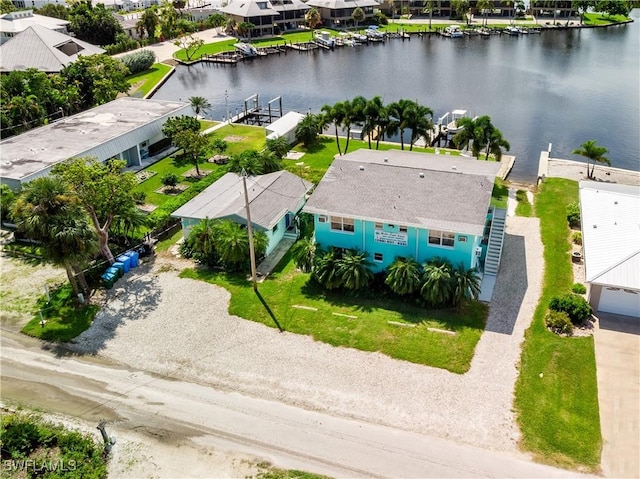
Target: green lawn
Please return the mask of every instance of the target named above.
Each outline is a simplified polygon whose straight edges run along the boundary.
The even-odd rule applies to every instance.
[[[22,331],[25,334],[45,340],[65,342],[74,338],[84,331],[89,328],[99,308],[95,305],[89,305],[83,306],[78,304],[69,285],[65,285],[50,292],[51,300],[48,304],[45,296],[41,297],[37,303],[37,309],[42,311],[42,315],[46,321],[44,327],[41,324],[40,314],[36,313],[31,321],[25,325]]]
[[[543,183],[536,199],[536,213],[541,221],[541,233],[544,246],[545,269],[542,294],[530,328],[526,332],[519,375],[516,386],[515,406],[522,437],[522,447],[533,453],[539,460],[568,468],[585,468],[591,472],[598,472],[602,443],[600,428],[594,348],[594,337],[568,338],[558,336],[548,331],[544,324],[544,316],[552,296],[570,292],[573,281],[570,253],[569,230],[566,219],[566,205],[578,199],[578,184],[574,181],[550,178]]]
[[[496,208],[507,209],[508,187],[505,181],[500,178],[496,177],[492,193],[491,206]]]
[[[223,139],[227,142],[228,146],[225,155],[235,155],[249,149],[259,151],[265,148],[266,140],[266,132],[264,127],[236,124],[230,124],[219,129],[214,132],[215,137]]]
[[[606,16],[601,13],[585,13],[583,23],[586,25],[605,25],[618,23],[630,20],[630,19],[622,15]]]
[[[148,94],[171,69],[171,66],[160,63],[155,63],[150,69],[127,77],[127,80],[132,87],[128,94],[134,96],[144,96]]]
[[[298,334],[311,335],[314,339],[336,346],[348,347],[368,351],[378,351],[391,357],[416,363],[442,368],[460,374],[468,371],[476,346],[485,326],[487,308],[484,304],[475,302],[468,305],[462,310],[430,310],[393,299],[377,297],[353,297],[340,292],[329,293],[322,290],[309,280],[309,275],[296,270],[288,254],[276,269],[259,287],[259,291],[277,321],[284,330]],[[274,320],[254,292],[244,275],[230,274],[201,268],[184,270],[181,276],[210,282],[222,286],[232,293],[229,313],[274,327]],[[455,332],[455,335],[430,331],[428,327]],[[294,305],[309,307],[318,310],[296,309]],[[405,327],[389,324],[390,320],[407,326]],[[333,312],[356,317],[335,316]]]
[[[516,210],[516,216],[529,217],[533,216],[533,205],[530,203],[525,190],[520,190],[520,189],[516,191],[516,199],[517,203]]]

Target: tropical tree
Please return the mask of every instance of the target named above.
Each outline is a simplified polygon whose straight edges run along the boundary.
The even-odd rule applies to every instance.
[[[12,223],[12,213],[13,205],[17,198],[16,194],[7,184],[3,183],[0,186],[0,226],[5,222]]]
[[[217,264],[219,260],[215,245],[216,243],[216,227],[217,220],[206,218],[191,228],[188,236],[181,247],[180,251],[183,256],[195,259],[197,261],[212,267]]]
[[[221,155],[226,151],[228,147],[228,143],[223,139],[219,138],[214,138],[211,142],[211,146],[217,153]]]
[[[194,112],[197,119],[201,111],[205,111],[211,108],[211,105],[207,99],[203,97],[199,96],[193,96],[188,99]]]
[[[410,151],[412,151],[413,146],[418,139],[424,136],[428,141],[433,130],[434,126],[432,121],[433,111],[429,108],[415,103],[415,105],[407,110],[406,121],[407,127],[411,129],[410,146]]]
[[[285,136],[279,136],[279,137],[266,140],[266,150],[271,152],[279,159],[284,158],[290,150],[291,146],[287,137]]]
[[[359,24],[365,20],[365,14],[364,10],[360,7],[356,7],[353,11],[352,14],[352,18],[355,24],[356,29],[357,28]]]
[[[343,123],[346,113],[345,102],[338,102],[333,105],[324,104],[321,108],[321,112],[323,113],[324,119],[323,123],[334,123],[335,137],[338,151],[339,155],[342,155],[341,145],[339,140],[338,129]]]
[[[595,166],[596,163],[602,163],[610,166],[611,164],[610,160],[604,156],[608,153],[607,148],[597,145],[595,140],[589,140],[582,144],[580,148],[574,150],[573,154],[579,155],[585,157],[587,160],[587,172],[588,178],[593,179]],[[594,163],[590,171],[589,169],[590,161]]]
[[[321,16],[319,12],[315,7],[311,7],[305,14],[305,20],[308,27],[312,30],[323,24]]]
[[[421,296],[430,304],[434,306],[441,306],[451,302],[452,294],[453,296],[452,267],[448,261],[436,257],[423,265],[423,283],[420,292]]]
[[[159,8],[159,20],[160,32],[163,39],[173,38],[176,36],[178,17],[178,13],[170,2],[164,1]]]
[[[19,230],[25,232],[30,238],[41,241],[44,258],[56,264],[64,267],[71,286],[76,295],[82,291],[87,292],[89,288],[85,279],[82,268],[97,250],[97,239],[88,219],[77,198],[64,182],[55,177],[42,177],[27,183],[23,188],[13,207],[12,215]]]
[[[152,5],[152,7],[145,9],[142,15],[136,24],[136,29],[141,38],[144,38],[145,31],[148,38],[152,40],[156,38],[156,30],[160,22],[156,7]]]
[[[238,35],[242,38],[249,38],[251,37],[251,33],[255,27],[256,26],[252,23],[248,22],[242,22],[236,25],[236,31]]]
[[[208,17],[205,21],[205,25],[209,27],[209,28],[213,28],[217,29],[226,25],[227,19],[225,15],[223,14],[217,13],[219,14],[214,14]]]
[[[366,135],[369,149],[371,149],[371,137],[374,132],[377,132],[377,140],[380,135],[378,128],[379,124],[384,108],[383,102],[381,96],[376,96],[366,102],[363,111],[363,117],[362,140]]]
[[[466,148],[469,149],[470,143],[474,140],[476,133],[475,131],[476,125],[473,119],[466,117],[464,117],[457,120],[457,124],[460,129],[453,137],[452,140],[458,149],[462,149]],[[474,153],[474,157],[479,153],[478,149],[478,153]]]
[[[339,275],[341,284],[345,289],[356,290],[365,288],[369,285],[373,278],[373,274],[370,268],[371,263],[367,259],[368,253],[359,251],[353,249],[349,249],[343,253],[341,258],[337,261],[337,274]]]
[[[387,275],[385,279],[385,284],[395,293],[401,295],[411,294],[419,290],[421,286],[421,269],[420,264],[411,257],[396,257],[387,269]]]
[[[585,0],[573,0],[572,3],[572,7],[578,12],[580,19],[580,24],[582,25],[584,21],[584,16],[586,12],[590,7],[594,7],[597,1]]]
[[[477,299],[480,293],[481,278],[475,268],[466,269],[461,262],[452,272],[453,289],[452,300],[453,306],[458,307],[462,305],[465,300],[470,299]]]
[[[302,142],[305,147],[308,147],[315,143],[321,131],[319,127],[318,115],[307,114],[297,125],[295,133],[297,139]]]
[[[237,223],[227,220],[220,220],[215,223],[213,227],[213,233],[215,241],[215,248],[220,260],[226,269],[231,270],[239,270],[244,268],[250,263],[250,252],[248,230]],[[254,248],[256,259],[265,253],[268,243],[268,239],[265,233],[260,231],[253,234],[254,244]]]
[[[115,260],[108,243],[109,237],[109,229],[115,217],[129,211],[135,205],[134,192],[137,181],[133,173],[121,171],[127,163],[121,160],[112,160],[105,163],[98,162],[95,158],[75,158],[59,164],[52,169],[52,173],[66,184],[77,197],[88,214],[99,240],[99,253],[112,265]]]
[[[128,210],[115,216],[111,227],[119,234],[120,234],[127,244],[133,244],[135,233],[138,229],[147,225],[148,215],[137,207],[133,207]]]
[[[206,152],[206,148],[209,143],[209,139],[205,136],[191,130],[183,130],[175,134],[173,138],[173,142],[178,148],[182,149],[184,154],[195,166],[197,176],[200,177],[199,162],[204,156]]]
[[[481,11],[482,11],[483,17],[483,26],[486,26],[487,22],[487,18],[488,12],[492,10],[494,6],[494,4],[493,0],[478,0],[476,3],[476,8]]]
[[[423,12],[429,14],[429,30],[433,29],[432,28],[432,22],[433,14],[434,10],[439,10],[441,5],[441,0],[424,0],[423,5]]]
[[[502,133],[491,123],[490,117],[486,115],[475,119],[465,118],[458,120],[458,125],[462,128],[453,138],[453,142],[459,148],[468,147],[471,141],[471,150],[473,155],[478,157],[481,151],[485,149],[485,160],[488,160],[489,154],[493,154],[497,160],[501,159],[503,147],[507,152],[510,148],[510,144],[502,137]]]
[[[40,8],[36,9],[34,13],[52,18],[56,18],[64,20],[68,20],[69,13],[69,9],[66,5],[62,4],[47,3]]]
[[[387,107],[390,117],[390,121],[386,132],[391,135],[400,134],[401,149],[404,150],[404,135],[405,131],[409,126],[407,122],[407,118],[410,113],[410,110],[415,110],[417,104],[413,100],[401,99],[396,102],[391,103]]]
[[[299,240],[292,246],[291,251],[294,263],[301,271],[306,273],[311,272],[313,268],[316,249],[316,243],[310,238],[303,238]]]
[[[17,10],[17,9],[13,3],[9,0],[1,0],[0,5],[0,14],[3,14],[12,12]]]
[[[367,102],[365,98],[361,96],[357,96],[352,101],[346,100],[342,102],[343,106],[343,113],[342,125],[346,130],[346,140],[344,154],[347,154],[351,135],[351,128],[353,124],[358,124],[364,121],[364,111]]]
[[[497,161],[500,161],[502,156],[502,150],[510,151],[510,145],[508,141],[503,138],[501,131],[494,127],[488,134],[486,138],[487,143],[485,153],[485,160],[488,160],[490,154],[494,156]]]
[[[451,8],[455,13],[458,18],[462,19],[466,17],[468,24],[468,18],[467,13],[469,9],[470,5],[469,0],[451,0]]]
[[[266,149],[258,155],[261,163],[261,167],[263,174],[266,174],[282,170],[282,166],[281,159],[277,154],[272,151]]]
[[[162,128],[162,134],[173,142],[175,137],[179,132],[186,131],[191,131],[196,133],[200,131],[200,122],[194,117],[185,115],[168,118]]]
[[[341,256],[338,249],[332,248],[328,251],[317,251],[315,256],[313,268],[313,277],[320,285],[329,290],[340,288],[342,285],[342,280],[338,272],[339,260]]]
[[[200,38],[195,37],[190,34],[188,35],[182,35],[175,40],[173,44],[179,48],[184,49],[187,61],[191,61],[192,58],[199,48],[204,45],[204,40]],[[194,98],[203,98],[201,97],[191,97]]]
[[[101,3],[92,4],[91,0],[81,0],[74,3],[71,7],[69,11],[68,19],[70,23],[70,28],[78,39],[97,45],[109,45],[115,43],[117,35],[124,32],[119,22],[111,12]]]

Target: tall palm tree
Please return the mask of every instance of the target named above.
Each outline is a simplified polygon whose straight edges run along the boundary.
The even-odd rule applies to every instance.
[[[239,154],[231,156],[228,162],[228,171],[240,174],[244,169],[248,175],[255,176],[263,174],[264,163],[260,153],[254,150],[246,150]]]
[[[188,99],[195,114],[197,119],[201,111],[205,111],[211,108],[211,105],[207,99],[203,97],[199,96],[193,96]]]
[[[421,269],[420,264],[411,257],[404,258],[397,256],[387,269],[387,276],[385,282],[393,292],[400,295],[411,294],[420,289],[421,283]]]
[[[476,268],[466,269],[461,262],[453,271],[453,275],[452,279],[453,283],[453,288],[452,302],[453,306],[458,307],[467,299],[477,299],[480,293],[481,278],[478,274]]]
[[[415,108],[416,104],[413,100],[401,99],[388,105],[388,109],[391,120],[388,129],[388,133],[392,135],[399,133],[400,135],[401,149],[404,150],[404,133],[408,126],[407,123],[407,116],[409,113],[410,109]]]
[[[215,241],[215,247],[222,263],[228,270],[239,270],[247,266],[250,261],[250,252],[248,230],[237,223],[227,220],[221,220],[216,222],[213,228],[213,233]],[[269,241],[263,232],[256,232],[254,235],[254,248],[256,259],[264,254]]]
[[[462,149],[466,148],[469,149],[470,143],[475,140],[476,133],[475,131],[476,125],[473,119],[466,117],[458,119],[457,124],[461,129],[453,136],[452,140],[458,149]],[[474,156],[478,156],[475,153]]]
[[[574,150],[573,153],[584,157],[587,159],[587,172],[588,178],[593,179],[595,166],[596,163],[602,163],[610,166],[611,164],[610,160],[604,156],[608,152],[607,148],[597,145],[595,140],[589,140],[582,144],[580,148]],[[588,168],[591,160],[594,163],[590,171]]]
[[[121,213],[115,216],[111,227],[115,229],[127,242],[131,243],[136,230],[141,227],[146,226],[148,218],[147,214],[146,214],[136,206],[132,206],[129,210]],[[128,237],[131,232],[132,238]]]
[[[310,238],[302,238],[293,245],[291,249],[292,256],[295,264],[300,270],[307,273],[312,271],[316,249],[316,243]]]
[[[376,150],[379,150],[379,144],[381,140],[384,140],[385,136],[389,129],[391,124],[391,119],[388,107],[385,106],[381,108],[377,122]]]
[[[339,138],[338,129],[343,123],[346,111],[345,110],[345,104],[342,102],[338,102],[333,105],[326,104],[322,106],[321,110],[323,114],[325,122],[334,124],[335,136],[338,152],[341,157],[342,153]]]
[[[367,102],[365,98],[361,96],[357,96],[352,101],[346,100],[343,103],[344,113],[342,122],[342,126],[346,129],[346,142],[344,152],[344,154],[347,154],[351,135],[351,125],[360,123],[364,121],[364,111]]]
[[[297,126],[295,131],[295,135],[298,140],[302,142],[305,147],[309,147],[316,142],[317,138],[321,131],[319,126],[318,115],[307,114],[300,122]]]
[[[275,152],[267,150],[265,150],[260,154],[260,158],[262,165],[262,170],[263,174],[264,174],[282,170],[282,165],[281,160]]]
[[[305,20],[308,27],[313,30],[322,24],[322,20],[321,16],[319,12],[315,7],[311,7],[305,15]]]
[[[384,108],[383,102],[381,96],[376,96],[367,101],[363,111],[363,116],[364,118],[362,132],[362,138],[367,137],[369,150],[371,147],[371,137],[373,133],[378,127],[380,117]]]
[[[340,276],[337,272],[338,268],[339,260],[341,256],[339,252],[335,248],[331,248],[329,251],[325,252],[318,251],[315,256],[313,271],[313,276],[320,285],[327,289],[336,289],[342,286],[342,280]]]
[[[509,142],[502,137],[502,132],[495,127],[489,134],[487,138],[485,161],[489,159],[489,154],[493,154],[497,161],[500,161],[502,156],[502,151],[503,147],[506,151],[510,151],[510,146]]]
[[[493,0],[478,0],[476,3],[476,8],[482,11],[483,13],[483,26],[486,26],[487,22],[487,11],[492,10],[494,5]]]
[[[421,296],[430,304],[434,306],[440,306],[450,302],[453,294],[452,271],[451,265],[445,260],[438,258],[434,258],[423,266],[423,284],[420,291]]]
[[[337,263],[337,273],[343,286],[347,289],[356,290],[366,288],[373,279],[373,274],[370,268],[370,263],[367,259],[368,253],[351,249],[344,252],[342,256]]]
[[[410,146],[410,151],[412,151],[413,145],[419,138],[423,137],[428,141],[430,138],[430,134],[433,130],[434,126],[432,121],[433,111],[429,108],[416,103],[414,107],[408,109],[406,123],[407,123],[407,127],[411,129]]]
[[[432,22],[433,14],[434,10],[439,9],[440,9],[441,1],[439,0],[424,0],[423,5],[423,12],[428,13],[429,13],[429,30],[433,29],[432,28]]]

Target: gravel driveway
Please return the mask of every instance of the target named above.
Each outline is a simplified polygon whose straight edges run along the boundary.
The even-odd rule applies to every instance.
[[[264,398],[447,438],[482,447],[515,452],[519,434],[512,411],[513,393],[522,340],[540,294],[542,274],[542,249],[538,219],[509,217],[502,263],[493,296],[487,328],[478,344],[470,371],[464,375],[392,359],[381,354],[334,347],[300,335],[286,333],[227,314],[229,295],[224,289],[203,282],[178,278],[178,271],[156,265],[153,272],[141,267],[110,291],[107,306],[100,311],[93,326],[76,340],[76,348],[83,352],[97,354],[130,366]]]

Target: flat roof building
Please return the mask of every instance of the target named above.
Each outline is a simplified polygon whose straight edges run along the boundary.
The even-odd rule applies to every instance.
[[[16,136],[8,138],[0,142],[0,183],[4,183],[15,189],[22,184],[39,177],[47,176],[55,165],[70,158],[89,156],[95,157],[99,161],[115,158],[127,160],[127,166],[138,166],[142,164],[142,160],[156,153],[158,144],[163,140],[162,127],[169,117],[193,114],[188,103],[173,101],[145,100],[136,98],[124,97]]]

